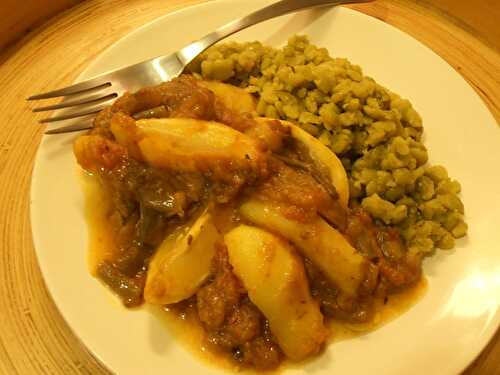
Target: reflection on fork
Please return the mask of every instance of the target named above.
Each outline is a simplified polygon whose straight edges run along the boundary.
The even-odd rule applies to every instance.
[[[117,97],[128,91],[133,93],[142,87],[156,85],[174,78],[181,74],[185,67],[202,52],[215,43],[241,30],[266,20],[303,9],[325,6],[334,6],[342,4],[370,2],[374,0],[282,0],[254,12],[247,16],[231,22],[217,29],[213,32],[170,55],[162,56],[123,68],[108,72],[83,82],[64,88],[31,96],[27,100],[38,100],[62,97],[63,101],[59,104],[35,108],[32,112],[42,112],[54,110],[62,110],[50,118],[41,119],[40,123],[51,123],[70,120],[71,124],[60,128],[49,130],[46,134],[66,133],[91,128],[95,115],[107,106]]]

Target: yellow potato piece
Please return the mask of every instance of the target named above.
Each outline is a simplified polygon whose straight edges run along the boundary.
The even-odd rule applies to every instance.
[[[243,89],[235,86],[216,81],[199,81],[198,84],[212,91],[222,102],[226,107],[235,112],[240,113],[250,113],[256,111],[256,101],[254,97]]]
[[[316,138],[297,126],[288,121],[278,120],[283,124],[289,127],[291,131],[291,136],[304,145],[309,152],[309,155],[316,165],[319,170],[328,174],[332,184],[336,189],[339,196],[339,201],[344,208],[347,208],[349,199],[349,185],[347,175],[341,162],[333,152]],[[262,123],[271,119],[259,117],[255,119],[261,123]]]
[[[366,260],[352,247],[342,234],[329,225],[326,221],[318,216],[313,220],[305,223],[300,223],[287,218],[278,209],[270,204],[255,200],[249,200],[240,206],[239,211],[244,218],[257,225],[278,234],[292,242],[304,256],[308,258],[334,283],[347,295],[356,296],[358,288],[364,277]]]
[[[120,122],[112,122],[111,129],[119,143],[133,151],[132,145],[137,145],[142,159],[152,166],[162,168],[169,168],[182,171],[202,171],[217,168],[221,169],[230,164],[234,166],[253,168],[257,169],[265,156],[258,142],[244,134],[225,125],[215,122],[181,118],[162,118],[160,119],[146,119],[135,121],[135,127],[129,124],[124,125]]]
[[[285,241],[259,228],[244,225],[240,225],[225,235],[224,240],[228,249],[229,259],[235,273],[243,283],[248,292],[249,298],[260,310],[269,321],[270,328],[284,353],[293,360],[301,360],[319,351],[327,336],[327,331],[323,324],[323,318],[318,305],[311,297],[302,261]]]
[[[139,146],[146,161],[155,166],[162,167],[171,167],[177,169],[197,170],[204,169],[204,165],[221,162],[251,164],[256,163],[262,156],[257,142],[245,135],[221,123],[189,119],[181,119],[171,118],[169,119],[153,119],[136,121],[143,137],[139,142]]]
[[[210,273],[211,263],[215,250],[215,243],[219,238],[219,234],[213,222],[212,214],[205,212],[191,226],[168,236],[158,248],[149,265],[144,293],[144,298],[147,303],[162,305],[175,303],[191,297]]]

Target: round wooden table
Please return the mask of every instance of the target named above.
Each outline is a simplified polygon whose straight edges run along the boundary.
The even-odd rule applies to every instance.
[[[24,99],[29,95],[69,84],[89,62],[115,41],[135,28],[161,15],[196,2],[191,0],[88,0],[57,16],[34,31],[8,50],[0,54],[0,88],[2,92],[0,103],[0,360],[0,374],[110,374],[107,370],[90,354],[65,323],[46,290],[33,249],[29,215],[29,197],[31,173],[35,154],[44,130],[37,122],[40,117],[30,112],[30,105]],[[438,53],[466,79],[483,99],[495,117],[500,123],[500,54],[448,15],[425,6],[420,2],[400,0],[379,0],[371,4],[355,5],[351,7],[391,24],[410,34]],[[498,331],[490,344],[466,371],[467,375],[487,375],[500,374],[500,335]]]

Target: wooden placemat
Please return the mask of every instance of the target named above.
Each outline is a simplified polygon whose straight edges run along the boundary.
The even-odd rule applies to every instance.
[[[0,361],[0,374],[110,374],[107,370],[89,353],[67,326],[47,292],[36,259],[32,242],[29,214],[29,198],[30,180],[34,157],[44,129],[36,123],[40,117],[30,112],[30,106],[23,100],[29,95],[69,84],[87,64],[116,40],[141,25],[173,10],[197,2],[188,0],[89,0],[61,14],[27,36],[9,50],[0,55],[0,86],[2,93],[0,104]],[[395,26],[410,34],[431,48],[446,60],[472,85],[488,106],[498,122],[500,118],[500,55],[483,43],[477,36],[461,27],[459,23],[419,3],[402,0],[380,0],[372,4],[356,5],[351,7]],[[467,375],[485,375],[500,374],[500,333],[495,337],[481,355],[466,371]]]

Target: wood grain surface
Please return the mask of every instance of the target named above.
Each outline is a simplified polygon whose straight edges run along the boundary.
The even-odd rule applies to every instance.
[[[112,43],[135,28],[161,15],[195,2],[187,0],[88,0],[60,14],[28,35],[15,45],[0,55],[0,88],[2,92],[0,103],[0,318],[0,374],[110,374],[107,370],[89,353],[67,326],[47,292],[35,256],[32,241],[29,217],[29,194],[31,173],[36,150],[43,134],[43,127],[37,124],[38,116],[30,112],[30,106],[23,99],[31,94],[69,84],[87,64]],[[496,118],[500,122],[500,57],[496,51],[455,22],[421,3],[399,0],[380,0],[373,4],[357,5],[352,7],[391,24],[412,35],[442,56],[476,89]],[[473,364],[464,372],[468,375],[500,375],[500,335],[498,334]]]
[[[0,23],[0,52],[3,47],[16,40],[26,31],[35,27],[47,19],[61,11],[68,8],[83,0],[23,0],[22,7],[18,0],[2,0],[0,3],[0,16],[2,20]]]
[[[500,50],[500,28],[497,23],[500,19],[500,2],[496,0],[412,0],[417,2],[424,3],[426,7],[434,8],[434,11],[441,12],[441,16],[446,17],[452,22],[456,23],[471,33],[476,35],[488,44],[492,45],[495,49]]]

